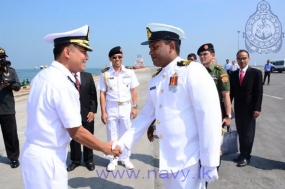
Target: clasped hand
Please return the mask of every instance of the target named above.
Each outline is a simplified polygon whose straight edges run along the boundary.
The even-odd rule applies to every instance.
[[[116,142],[110,141],[107,143],[108,148],[107,153],[104,154],[106,155],[110,155],[114,157],[114,158],[119,157],[120,154],[122,154],[122,150],[119,145],[118,147],[115,143]],[[111,145],[111,150],[110,148]]]

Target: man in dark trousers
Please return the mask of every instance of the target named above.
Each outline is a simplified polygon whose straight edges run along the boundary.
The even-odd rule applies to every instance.
[[[233,160],[238,163],[237,166],[241,167],[245,166],[250,163],[251,154],[254,140],[256,123],[256,119],[260,114],[263,94],[262,73],[261,71],[254,68],[251,68],[248,64],[250,60],[249,53],[245,50],[239,50],[236,55],[237,59],[240,69],[233,72],[230,76],[231,91],[230,92],[231,100],[235,99],[234,100],[235,119],[236,123],[237,131],[239,136],[240,152],[237,158]]]
[[[7,156],[11,161],[11,165],[10,163],[11,168],[17,168],[20,164],[18,160],[20,152],[19,147],[19,141],[17,131],[17,127],[15,113],[15,102],[14,98],[13,91],[20,91],[20,83],[17,75],[15,70],[10,66],[11,62],[7,61],[6,58],[7,56],[4,49],[0,47],[0,123],[2,131]]]
[[[97,111],[97,104],[98,106],[96,89],[93,77],[90,73],[84,72],[78,72],[74,75],[76,79],[77,90],[78,88],[80,95],[81,114],[83,127],[87,129],[90,133],[94,134],[94,118],[95,114]],[[77,142],[73,139],[70,143],[70,148],[71,150],[70,155],[72,162],[67,168],[68,172],[73,170],[80,165],[81,161],[81,144]],[[95,168],[95,166],[93,162],[93,150],[84,146],[83,147],[83,155],[84,159],[83,159],[86,165],[86,167],[89,171],[93,171]]]

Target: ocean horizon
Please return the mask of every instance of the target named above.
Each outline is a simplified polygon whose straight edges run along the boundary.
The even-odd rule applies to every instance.
[[[24,80],[28,79],[30,82],[34,77],[34,76],[42,70],[40,69],[15,69],[20,82],[20,83]],[[100,68],[86,68],[85,72],[88,72],[92,74],[93,75],[98,75],[100,74],[102,69]]]

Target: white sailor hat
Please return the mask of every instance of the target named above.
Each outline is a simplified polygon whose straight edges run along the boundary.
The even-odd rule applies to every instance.
[[[50,43],[54,43],[54,46],[71,43],[84,47],[87,51],[92,51],[92,49],[89,45],[88,43],[89,41],[89,26],[87,25],[84,26],[74,30],[60,33],[55,33],[47,35],[44,38],[45,41]]]
[[[170,25],[163,24],[159,23],[149,23],[146,28],[148,41],[142,42],[141,45],[148,45],[151,41],[162,40],[171,40],[178,41],[180,45],[181,39],[185,38],[185,34],[183,30],[177,27]]]

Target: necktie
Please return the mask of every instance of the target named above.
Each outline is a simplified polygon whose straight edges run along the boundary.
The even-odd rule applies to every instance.
[[[80,83],[77,77],[77,74],[74,75],[76,81],[75,85],[76,83],[76,86],[77,90],[80,91]]]
[[[240,74],[239,81],[241,87],[244,77],[244,71],[242,70],[240,70]]]

